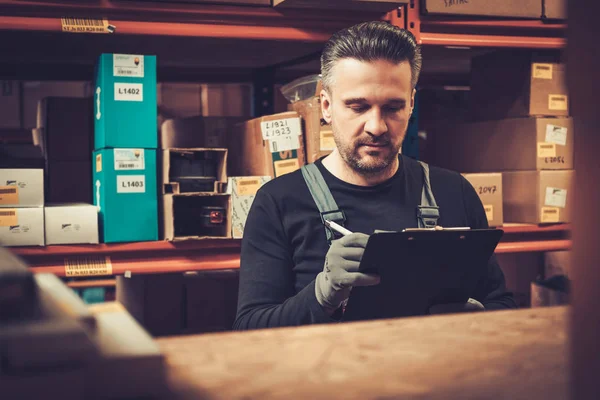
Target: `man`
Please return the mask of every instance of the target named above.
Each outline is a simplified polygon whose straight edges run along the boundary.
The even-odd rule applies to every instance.
[[[239,299],[235,329],[249,329],[332,322],[343,319],[343,307],[352,287],[377,285],[380,277],[357,272],[369,235],[376,230],[399,231],[405,228],[423,226],[423,220],[418,218],[427,171],[420,163],[398,154],[407,129],[408,121],[414,105],[415,88],[421,67],[421,53],[412,34],[384,22],[369,22],[337,32],[326,44],[321,59],[322,84],[321,103],[324,119],[331,124],[337,148],[328,156],[313,164],[344,216],[340,221],[353,233],[337,240],[324,227],[320,211],[307,185],[306,170],[290,173],[269,182],[257,193],[246,223],[242,246]],[[435,224],[442,226],[469,226],[473,228],[487,228],[487,220],[482,204],[472,186],[458,173],[432,167],[429,173],[432,194],[439,207],[439,217],[430,214]],[[492,256],[485,281],[480,284],[474,299],[459,308],[503,309],[516,307],[511,294],[506,291],[503,273]]]

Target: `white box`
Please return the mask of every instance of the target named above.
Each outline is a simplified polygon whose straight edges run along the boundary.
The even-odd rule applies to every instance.
[[[231,195],[231,210],[230,212],[231,220],[232,238],[237,239],[242,238],[245,225],[250,208],[257,192],[260,187],[271,179],[269,176],[251,176],[249,177],[232,177],[228,178],[227,193]]]
[[[44,239],[44,210],[41,206],[36,208],[0,208],[0,246],[42,246],[45,244]]]
[[[18,207],[40,207],[44,205],[44,169],[0,169],[0,207],[9,207],[13,208]]]
[[[99,243],[98,217],[98,210],[96,206],[87,204],[54,204],[45,206],[45,236],[47,245],[70,244],[95,244]]]

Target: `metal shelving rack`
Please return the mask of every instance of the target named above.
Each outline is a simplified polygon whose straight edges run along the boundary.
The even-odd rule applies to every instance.
[[[259,115],[271,112],[272,104],[261,93],[271,96],[278,68],[316,59],[323,44],[336,30],[364,20],[383,19],[412,31],[423,46],[553,49],[562,49],[566,44],[565,35],[566,25],[540,21],[420,16],[418,0],[407,0],[406,4],[385,14],[379,12],[327,11],[308,9],[275,9],[271,7],[179,4],[167,3],[99,0],[94,2],[0,0],[0,50],[4,55],[0,61],[0,76],[16,79],[51,79],[91,77],[97,54],[101,52],[142,52],[159,53],[159,59],[172,60],[159,67],[159,75],[163,80],[253,81],[255,86],[255,112]],[[52,272],[65,277],[65,264],[93,258],[110,259],[112,276],[127,272],[141,274],[239,268],[240,240],[225,239],[181,243],[158,242],[84,246],[51,246],[43,248],[15,248],[14,252],[25,258],[36,272]],[[513,225],[505,227],[505,237],[497,249],[497,253],[537,252],[570,249],[570,225],[545,226]],[[115,33],[97,34],[63,33],[61,21],[65,17],[104,19],[116,27]]]

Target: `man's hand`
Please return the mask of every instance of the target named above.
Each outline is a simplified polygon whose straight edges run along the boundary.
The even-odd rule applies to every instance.
[[[469,298],[467,302],[463,303],[457,303],[441,304],[435,305],[430,307],[429,312],[431,314],[437,314],[460,313],[468,312],[485,311],[485,308],[482,303],[474,299]]]
[[[317,300],[327,313],[332,314],[349,296],[351,288],[355,286],[370,286],[378,284],[380,280],[379,276],[371,274],[366,274],[358,272],[359,265],[365,249],[369,236],[361,233],[353,233],[338,240],[333,241],[327,254],[325,259],[324,270],[317,275],[315,283],[315,292]]]

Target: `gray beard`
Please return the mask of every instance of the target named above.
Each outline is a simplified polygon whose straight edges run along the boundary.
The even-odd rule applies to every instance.
[[[395,160],[398,156],[401,144],[397,146],[393,146],[390,142],[389,147],[391,150],[387,156],[376,163],[365,163],[362,159],[358,152],[361,142],[354,143],[349,145],[342,143],[340,134],[333,120],[331,125],[336,145],[339,152],[342,158],[350,168],[359,174],[365,176],[371,176],[376,175],[392,167]],[[388,140],[387,138],[381,139],[383,137],[379,137],[378,143]]]

